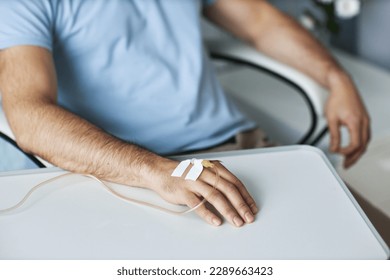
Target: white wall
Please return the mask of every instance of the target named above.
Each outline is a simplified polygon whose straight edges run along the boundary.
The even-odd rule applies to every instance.
[[[363,11],[358,20],[358,28],[357,49],[358,53],[361,57],[387,69],[390,70],[390,0],[369,0],[364,3]]]

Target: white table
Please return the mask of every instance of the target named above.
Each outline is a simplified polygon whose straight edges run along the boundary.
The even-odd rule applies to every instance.
[[[43,188],[33,195],[23,207],[9,214],[0,216],[0,259],[385,259],[389,258],[389,250],[371,225],[323,154],[317,149],[300,146],[203,155],[204,158],[219,159],[242,180],[259,204],[261,209],[254,223],[238,229],[226,223],[219,227],[209,226],[193,213],[178,217],[140,206],[129,204],[115,198],[93,181],[73,177],[59,181]],[[33,185],[64,172],[57,169],[48,169],[4,174],[0,176],[0,209],[14,205]],[[127,187],[125,193],[151,199],[152,192]]]

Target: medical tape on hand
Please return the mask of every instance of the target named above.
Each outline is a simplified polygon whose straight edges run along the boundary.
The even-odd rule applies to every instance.
[[[191,162],[191,160],[185,160],[179,163],[179,164],[172,173],[171,176],[174,177],[181,177],[184,173],[186,169],[187,169]]]
[[[196,181],[199,177],[201,174],[203,170],[203,164],[202,166],[203,159],[192,159],[191,162],[193,165],[193,166],[188,173],[185,178],[185,180],[189,180]]]
[[[204,159],[196,159],[194,158],[190,160],[185,160],[179,163],[179,164],[172,173],[171,176],[174,177],[182,177],[182,176],[190,164],[194,165],[192,167],[187,174],[185,178],[185,180],[190,180],[195,181],[198,179],[202,172],[204,167],[202,163]]]

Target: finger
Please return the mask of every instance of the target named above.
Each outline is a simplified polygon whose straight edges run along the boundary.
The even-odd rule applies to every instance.
[[[250,207],[252,214],[257,214],[258,212],[258,207],[255,201],[251,195],[249,193],[247,189],[241,181],[233,174],[222,164],[220,162],[216,162],[218,163],[215,163],[220,173],[221,177],[225,178],[228,181],[232,183],[236,186],[242,197],[248,206]]]
[[[247,223],[251,223],[254,221],[254,217],[252,212],[250,208],[243,198],[235,185],[228,181],[223,178],[220,178],[220,179],[217,186],[215,186],[216,189],[222,192],[229,202],[235,209],[240,215],[243,220]],[[206,183],[207,181],[207,177],[209,176],[206,176]]]
[[[369,141],[370,141],[370,128],[368,119],[364,119],[363,123],[362,132],[362,139],[364,147],[364,151],[365,151]]]
[[[371,131],[370,120],[368,120],[370,119],[366,120],[368,129],[367,128],[368,134],[368,143],[371,139],[372,134]]]
[[[367,148],[367,146],[371,138],[370,123],[368,118],[364,118],[362,122],[361,129],[361,142],[360,149],[352,153],[347,155],[345,160],[344,163],[344,168],[348,168],[357,162],[360,158],[365,152]]]
[[[348,155],[354,153],[361,148],[362,138],[362,127],[361,122],[357,121],[351,121],[346,124],[349,132],[350,138],[350,142],[348,146],[341,149],[340,148],[340,153],[346,155]]]
[[[232,205],[228,201],[222,192],[199,180],[192,184],[193,192],[198,193],[205,198],[209,203],[213,205],[218,212],[230,223],[238,227],[242,226],[244,223],[240,216]]]
[[[216,226],[218,226],[222,224],[222,222],[220,218],[211,211],[203,204],[196,209],[195,212],[197,214],[204,220],[210,224]],[[193,193],[189,193],[186,197],[185,199],[185,203],[191,208],[193,208],[200,204],[203,200],[201,199],[194,194]]]
[[[330,151],[332,152],[336,152],[339,150],[340,146],[340,131],[339,124],[337,120],[338,119],[329,119],[328,121],[328,125],[330,136]]]
[[[354,153],[347,155],[344,161],[344,168],[346,168],[346,169],[350,167],[357,162],[360,157],[361,157],[365,150],[363,147],[362,149],[360,149]]]

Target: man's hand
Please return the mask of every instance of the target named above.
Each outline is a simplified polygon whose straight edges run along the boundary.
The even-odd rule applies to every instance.
[[[164,159],[161,165],[162,167],[158,173],[154,175],[150,185],[155,187],[151,188],[158,193],[166,200],[172,203],[186,205],[191,208],[197,206],[204,198],[229,222],[235,226],[240,227],[246,223],[252,223],[254,220],[254,215],[259,211],[255,202],[241,181],[228,170],[220,162],[213,162],[218,170],[220,177],[216,186],[214,186],[216,179],[216,175],[212,169],[205,168],[199,178],[195,181],[185,180],[181,178],[169,176],[178,164],[178,162]],[[194,211],[207,222],[212,225],[218,226],[222,223],[221,218],[209,209],[203,204]]]
[[[330,93],[327,103],[325,112],[328,123],[331,141],[330,146],[330,150],[341,154],[345,156],[344,167],[347,168],[355,163],[365,151],[370,139],[370,122],[368,114],[353,83],[349,77],[343,73],[334,75],[329,77]],[[348,129],[349,135],[349,144],[343,148],[341,145],[341,135],[340,130],[343,125]]]

